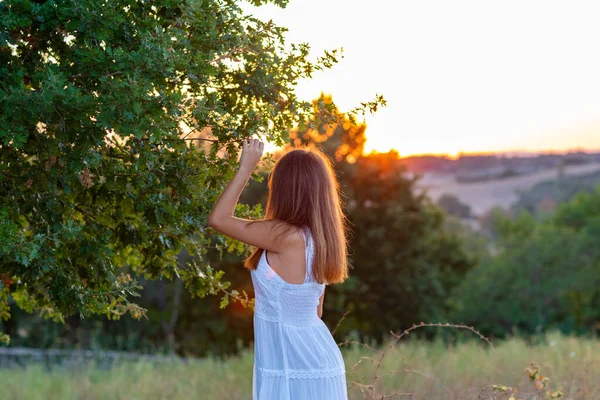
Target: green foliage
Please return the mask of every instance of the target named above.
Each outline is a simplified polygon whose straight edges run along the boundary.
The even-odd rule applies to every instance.
[[[519,198],[516,204],[512,207],[516,212],[525,211],[540,217],[545,216],[543,204],[559,204],[570,201],[574,197],[582,192],[593,192],[594,188],[600,184],[600,170],[586,174],[562,176],[560,175],[555,179],[539,182],[531,188],[527,190],[519,192]]]
[[[553,222],[558,225],[567,227],[576,231],[580,231],[588,235],[596,238],[600,238],[600,185],[591,193],[585,192],[581,192],[572,199],[569,203],[561,204],[557,209]]]
[[[472,217],[472,212],[470,206],[461,202],[457,197],[449,194],[443,194],[437,201],[437,203],[447,214],[461,218],[468,218]]]
[[[0,2],[0,272],[7,290],[19,306],[61,321],[70,314],[102,314],[115,319],[127,312],[139,319],[146,310],[130,303],[130,297],[139,295],[140,287],[132,276],[156,279],[181,277],[193,295],[203,296],[222,288],[222,273],[207,268],[204,258],[209,238],[206,229],[207,213],[236,168],[237,143],[255,133],[276,144],[284,144],[289,127],[312,119],[313,105],[298,100],[292,90],[297,82],[337,62],[340,53],[331,50],[315,62],[308,60],[309,45],[286,44],[283,28],[245,14],[234,0],[133,2],[128,0],[111,2],[110,8],[91,0],[61,0],[42,2],[11,0]],[[177,255],[184,249],[199,260],[200,265],[180,265]],[[260,208],[240,210],[243,217],[259,217]],[[336,119],[325,110],[319,115],[325,120]],[[229,244],[227,250],[243,250]],[[284,7],[285,0],[272,2]]]
[[[583,332],[591,330],[600,319],[600,296],[597,289],[600,285],[600,250],[597,245],[600,241],[600,188],[592,193],[581,193],[567,203],[560,205],[556,212],[544,221],[537,222],[532,215],[525,213],[514,219],[498,217],[496,227],[500,235],[497,255],[481,263],[469,273],[453,295],[457,306],[451,319],[471,324],[475,324],[485,333],[502,336],[514,329],[528,333],[532,333],[552,328],[558,328],[566,332]]]
[[[445,215],[423,194],[419,194],[416,185],[419,177],[409,177],[395,152],[363,156],[366,126],[362,124],[354,124],[350,118],[345,118],[342,123],[322,125],[302,133],[293,132],[291,136],[292,145],[318,146],[331,158],[342,189],[346,215],[350,223],[349,247],[350,277],[344,284],[329,286],[325,298],[324,319],[332,328],[347,311],[350,311],[337,331],[340,338],[356,332],[364,338],[381,340],[392,330],[399,330],[429,318],[438,318],[446,312],[445,300],[451,289],[474,264],[474,260],[464,252],[462,239],[444,229]],[[332,103],[331,97],[322,95],[314,102]],[[340,112],[333,107],[332,113]]]
[[[326,303],[336,311],[332,316],[338,317],[346,310],[351,312],[339,329],[341,334],[357,331],[361,337],[381,339],[391,330],[400,330],[424,320],[436,319],[445,314],[445,301],[451,289],[475,263],[464,251],[461,239],[443,230],[444,214],[423,194],[419,194],[415,187],[418,178],[409,178],[398,162],[397,155],[392,152],[363,157],[342,175],[348,200],[347,212],[352,228],[350,260],[353,267],[348,282],[343,285],[331,287]]]
[[[456,238],[462,243],[462,247],[466,253],[478,260],[489,257],[489,247],[490,235],[479,227],[475,227],[462,219],[451,215],[446,214],[444,218],[444,230],[447,234]]]

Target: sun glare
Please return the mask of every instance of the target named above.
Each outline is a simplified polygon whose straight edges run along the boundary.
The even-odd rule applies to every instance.
[[[600,28],[596,16],[600,14],[600,2],[575,2],[521,1],[485,2],[469,0],[421,2],[372,0],[367,4],[359,0],[293,1],[284,9],[269,5],[256,8],[248,6],[252,13],[288,28],[287,37],[291,42],[308,42],[315,58],[326,49],[344,48],[344,58],[330,70],[315,73],[311,79],[297,85],[298,98],[309,101],[318,97],[321,92],[330,93],[341,111],[351,109],[361,102],[373,99],[376,93],[383,94],[389,105],[368,118],[366,151],[397,149],[401,155],[440,153],[454,155],[459,153],[566,150],[577,148],[600,150],[600,55],[595,50]]]

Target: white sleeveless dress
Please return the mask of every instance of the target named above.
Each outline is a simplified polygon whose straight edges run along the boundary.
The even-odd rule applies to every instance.
[[[347,400],[347,393],[345,367],[341,352],[324,322],[317,315],[319,299],[325,288],[325,284],[316,283],[312,276],[312,266],[314,242],[307,228],[304,232],[306,259],[306,276],[304,284],[292,284],[285,281],[269,266],[264,249],[256,269],[250,272],[255,292],[254,339],[253,400]]]

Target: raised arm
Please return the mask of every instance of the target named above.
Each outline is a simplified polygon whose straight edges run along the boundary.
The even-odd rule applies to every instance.
[[[271,229],[276,222],[269,220],[254,221],[235,217],[234,212],[241,193],[263,153],[264,143],[257,139],[248,139],[243,142],[239,169],[235,176],[225,189],[215,204],[208,218],[208,225],[225,235],[253,246],[275,252],[279,252],[289,244],[285,238],[276,239],[276,230]]]

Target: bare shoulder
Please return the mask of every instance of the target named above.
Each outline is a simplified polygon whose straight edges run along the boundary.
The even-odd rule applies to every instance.
[[[301,228],[299,227],[286,224],[287,228],[282,236],[282,240],[287,246],[295,248],[298,247],[304,247],[304,241],[305,243],[304,235]]]
[[[304,236],[301,228],[279,220],[261,220],[264,228],[263,232],[266,236],[270,237],[273,242],[271,251],[279,253],[285,253],[297,248],[302,248],[304,245]]]
[[[304,259],[305,255],[305,240],[301,228],[288,225],[280,239],[281,243],[277,247],[280,251],[268,251],[266,254],[268,264],[282,279],[291,284],[300,284],[305,281],[306,271],[306,267]]]

